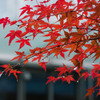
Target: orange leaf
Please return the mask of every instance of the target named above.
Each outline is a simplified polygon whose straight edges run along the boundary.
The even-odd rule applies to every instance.
[[[15,70],[11,69],[9,72],[9,76],[10,76],[12,72],[16,78],[17,81],[18,79],[18,78],[17,74],[21,74],[23,72]]]
[[[54,82],[58,80],[60,77],[56,78],[52,76],[49,76],[48,79],[49,80],[45,83],[47,84],[52,81]]]
[[[18,59],[18,63],[20,59],[25,56],[24,51],[22,52],[15,51],[18,56],[14,57],[11,61]]]
[[[14,41],[15,37],[21,38],[22,32],[21,30],[16,30],[18,31],[12,30],[10,30],[10,34],[9,32],[5,37],[5,38],[9,37],[9,46],[11,43],[13,39]]]
[[[21,17],[25,12],[29,13],[31,9],[34,9],[29,6],[31,5],[27,5],[21,8],[22,11],[20,15]]]
[[[95,92],[93,87],[92,87],[88,89],[87,88],[87,92],[85,96],[85,97],[89,96],[90,99],[91,97],[91,95]]]
[[[29,46],[31,46],[30,42],[29,44],[30,39],[19,39],[21,40],[17,40],[16,43],[20,43],[20,45],[19,49],[21,49],[25,44]]]
[[[75,79],[71,76],[73,75],[69,75],[65,77],[60,78],[63,80],[61,81],[65,81],[68,82],[70,85],[71,81],[75,81]]]
[[[60,67],[56,68],[56,71],[59,71],[59,76],[64,75],[62,74],[66,74],[66,72],[69,72],[69,68],[66,68],[68,67],[64,64],[63,63],[63,67]]]
[[[10,21],[8,17],[6,17],[1,19],[0,20],[0,24],[3,24],[3,29],[4,29],[8,22],[9,24],[10,22]]]
[[[46,71],[46,63],[49,63],[47,62],[39,62],[39,65],[43,67],[42,68]]]

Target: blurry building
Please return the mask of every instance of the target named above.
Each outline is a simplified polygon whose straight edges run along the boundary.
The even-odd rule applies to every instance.
[[[71,82],[71,84],[69,84],[66,82],[62,83],[61,80],[56,81],[58,82],[52,83],[52,82],[46,85],[47,77],[53,75],[53,76],[57,76],[57,74],[58,73],[54,72],[55,67],[58,67],[62,65],[58,62],[62,62],[68,66],[72,64],[71,63],[65,60],[66,61],[58,60],[52,60],[47,66],[47,70],[46,72],[39,66],[35,63],[36,64],[29,63],[25,65],[26,66],[22,68],[23,74],[19,75],[19,78],[18,83],[16,80],[14,76],[12,75],[8,77],[7,75],[2,75],[0,78],[0,100],[30,100],[34,99],[36,100],[40,100],[40,98],[44,100],[83,100],[81,99],[88,100],[87,98],[84,99],[85,94],[86,94],[86,89],[94,85],[92,78],[91,77],[86,80],[85,81],[83,77],[79,82]],[[0,65],[9,63],[8,59],[6,59],[10,57],[5,57],[5,61],[0,58]],[[74,71],[72,74],[77,81],[78,76]],[[94,95],[91,100],[99,100],[100,99],[99,97],[95,99],[94,99]],[[16,63],[14,62],[10,63],[12,64]],[[89,71],[89,65],[87,70]]]

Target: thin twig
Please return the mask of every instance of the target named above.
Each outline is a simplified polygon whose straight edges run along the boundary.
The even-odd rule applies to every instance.
[[[21,62],[22,63],[27,60],[42,53],[51,49],[62,46],[67,45],[73,44],[76,43],[85,42],[83,41],[87,42],[91,40],[95,40],[100,39],[100,37],[95,37],[97,38],[91,38],[87,40],[82,40],[69,43],[65,44],[59,45],[46,49],[45,50],[35,54],[36,55],[33,55],[26,59]]]
[[[68,28],[57,29],[57,30],[70,29],[81,29],[92,30],[100,32],[100,31],[96,29],[86,28],[73,27],[72,28],[68,27]],[[53,30],[46,30],[35,34],[37,34],[47,32],[54,31],[56,29],[51,29]],[[27,38],[34,35],[32,34],[26,36],[23,38]]]

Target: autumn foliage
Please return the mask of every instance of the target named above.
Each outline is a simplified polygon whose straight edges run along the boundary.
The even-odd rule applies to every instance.
[[[15,25],[18,27],[17,30],[10,30],[6,36],[5,37],[5,38],[9,38],[9,42],[8,45],[10,46],[13,40],[15,44],[18,43],[19,45],[18,51],[14,52],[18,55],[12,59],[10,61],[17,60],[18,63],[15,65],[10,65],[10,64],[0,66],[4,68],[4,71],[0,73],[9,73],[9,76],[12,72],[15,76],[17,80],[17,74],[21,72],[16,69],[16,66],[25,64],[29,62],[29,59],[31,59],[31,62],[37,61],[40,66],[42,66],[45,71],[46,71],[46,64],[51,60],[45,61],[45,58],[49,58],[50,54],[57,58],[56,59],[60,58],[57,56],[61,56],[64,60],[68,57],[73,53],[72,59],[68,59],[73,63],[73,66],[68,66],[64,64],[63,63],[61,67],[56,67],[56,71],[59,72],[58,77],[50,76],[48,78],[47,84],[52,81],[54,82],[58,80],[67,81],[70,85],[71,81],[77,82],[76,81],[71,73],[71,72],[75,71],[79,76],[79,80],[83,77],[84,77],[86,81],[87,77],[92,76],[93,80],[95,79],[97,80],[95,86],[87,90],[87,94],[84,96],[90,96],[91,98],[92,93],[94,93],[96,88],[98,87],[99,88],[96,96],[100,95],[100,64],[94,64],[92,69],[90,73],[84,68],[83,64],[85,59],[91,56],[91,59],[97,60],[100,56],[100,0],[77,0],[77,2],[76,3],[71,0],[69,2],[66,0],[58,0],[50,5],[50,0],[45,0],[40,2],[39,3],[38,1],[36,5],[30,6],[31,5],[26,5],[20,9],[21,11],[20,15],[18,20],[11,21],[8,17],[2,18],[0,20],[0,24],[2,24],[4,29],[6,28],[6,25],[11,25],[9,26]],[[43,42],[47,43],[47,45],[43,47],[39,47],[33,48],[30,42],[30,41],[34,41],[34,40],[38,35],[42,35],[40,36],[46,39]],[[29,49],[30,54],[26,55],[24,51],[20,53],[20,49],[22,49],[26,45],[31,47],[30,51]],[[55,21],[54,23],[50,22],[50,18],[51,20],[53,17]],[[24,32],[23,33],[22,28],[24,28]],[[33,0],[29,1],[33,2]],[[67,56],[64,54],[68,54]],[[29,0],[24,0],[27,1]]]

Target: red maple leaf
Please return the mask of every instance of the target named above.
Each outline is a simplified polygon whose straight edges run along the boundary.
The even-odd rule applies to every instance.
[[[15,20],[10,22],[10,26],[16,24],[18,22]]]
[[[56,78],[52,76],[49,76],[48,79],[49,80],[45,83],[47,84],[52,81],[55,82],[56,80]]]
[[[9,37],[10,38],[9,41],[9,46],[11,44],[12,40],[16,39],[14,38],[16,37],[21,38],[22,32],[21,30],[16,30],[18,31],[12,30],[10,30],[10,34],[9,32],[5,37],[5,38]]]
[[[79,4],[81,0],[77,0],[78,4]]]
[[[54,57],[55,55],[58,59],[58,55],[61,54],[59,55],[65,59],[65,54],[63,53],[68,51],[68,50],[64,48],[60,47],[58,47],[53,49],[49,52],[51,53],[55,53]]]
[[[5,28],[6,24],[9,23],[10,23],[9,17],[5,17],[5,18],[0,19],[0,24],[3,24],[3,28]]]
[[[11,61],[18,59],[18,63],[20,59],[24,56],[25,56],[24,51],[22,52],[15,51],[18,56],[14,57]]]
[[[59,71],[59,76],[64,75],[62,74],[66,74],[66,72],[69,72],[69,68],[66,68],[68,67],[64,64],[63,63],[63,67],[60,67],[56,68],[56,71]]]
[[[75,81],[75,79],[71,76],[73,75],[69,75],[65,77],[63,77],[60,79],[64,82],[65,81],[69,83],[70,85],[71,81]]]
[[[13,68],[9,63],[8,65],[6,64],[1,66],[0,67],[5,68],[3,72],[4,74],[4,71],[6,75],[9,71],[9,76],[10,76],[12,72],[18,81],[17,73],[18,74],[23,73],[21,71],[15,70]]]
[[[91,95],[95,92],[93,87],[92,87],[88,89],[87,88],[87,92],[85,96],[85,97],[89,96],[90,99],[91,97]]]
[[[99,90],[96,96],[96,97],[100,95],[100,90]]]
[[[24,14],[25,12],[28,13],[29,13],[31,9],[32,9],[34,8],[30,7],[30,5],[27,5],[21,8],[22,12],[21,12],[20,16]]]
[[[21,49],[25,44],[29,46],[31,46],[29,42],[31,40],[29,39],[22,39],[24,38],[21,39],[16,41],[16,43],[20,43],[20,45],[19,49]]]
[[[44,0],[44,1],[40,3],[46,3],[50,1],[51,0]]]
[[[43,67],[42,68],[46,71],[46,63],[49,63],[47,62],[39,62],[39,65]]]
[[[0,66],[0,67],[5,68],[4,71],[6,75],[7,73],[12,67],[9,63],[8,65],[7,64]]]
[[[52,76],[49,76],[48,79],[49,80],[45,83],[47,84],[52,81],[53,83],[61,78],[61,77],[54,78],[56,77]]]
[[[18,77],[17,74],[19,74],[23,73],[23,72],[16,70],[11,69],[9,72],[9,73],[8,77],[9,75],[10,77],[11,73],[15,75],[13,76],[15,76],[17,81],[18,81]]]
[[[98,64],[93,64],[94,67],[93,70],[98,70],[96,71],[100,70],[100,63]]]
[[[83,72],[79,79],[83,77],[84,75],[85,81],[88,77],[89,76],[91,75],[87,72]]]

